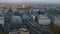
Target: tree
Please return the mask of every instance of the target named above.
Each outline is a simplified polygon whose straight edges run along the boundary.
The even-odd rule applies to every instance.
[[[3,31],[2,24],[0,24],[0,34],[3,34]]]

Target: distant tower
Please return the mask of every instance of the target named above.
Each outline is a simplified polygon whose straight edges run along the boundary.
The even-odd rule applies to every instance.
[[[24,8],[25,8],[25,5],[21,6]]]

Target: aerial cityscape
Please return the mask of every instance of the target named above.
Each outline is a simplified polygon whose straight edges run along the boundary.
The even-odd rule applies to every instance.
[[[60,34],[60,1],[58,0],[51,0],[53,1],[47,0],[0,0],[0,34]]]

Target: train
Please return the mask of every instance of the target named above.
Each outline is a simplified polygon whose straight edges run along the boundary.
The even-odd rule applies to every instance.
[[[24,19],[30,19],[29,15],[25,14],[23,14],[22,17]]]

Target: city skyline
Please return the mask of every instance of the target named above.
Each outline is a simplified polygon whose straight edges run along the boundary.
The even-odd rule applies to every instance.
[[[0,0],[0,3],[40,3],[45,4],[43,3],[47,4],[52,3],[58,3],[56,4],[60,3],[60,0]]]

